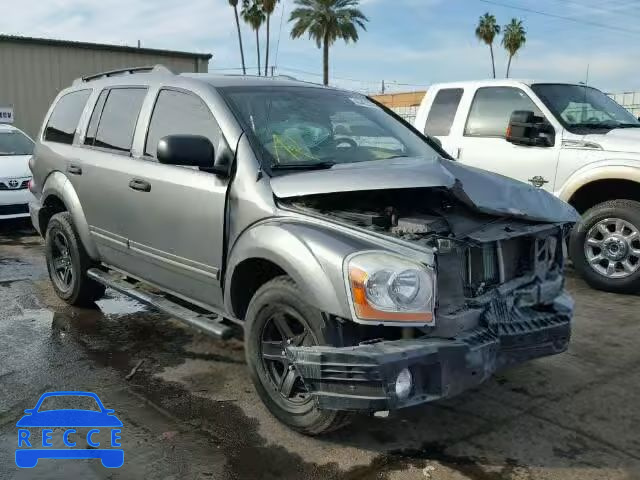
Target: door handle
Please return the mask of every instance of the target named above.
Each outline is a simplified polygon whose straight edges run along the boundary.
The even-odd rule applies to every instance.
[[[69,165],[67,169],[68,173],[75,175],[82,175],[82,168],[76,165]]]
[[[545,184],[549,183],[550,182],[541,176],[533,176],[535,177],[529,179],[528,181],[534,186],[540,188]]]
[[[150,192],[151,190],[151,184],[148,182],[144,180],[138,179],[132,179],[129,183],[129,187],[134,190],[144,192]]]

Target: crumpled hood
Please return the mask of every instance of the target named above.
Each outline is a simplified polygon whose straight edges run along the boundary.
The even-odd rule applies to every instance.
[[[602,146],[605,151],[635,153],[640,153],[640,128],[617,128],[603,134],[589,134],[584,136],[584,140],[596,143]]]
[[[443,187],[449,189],[456,198],[471,208],[482,213],[499,216],[519,218],[532,221],[554,223],[576,222],[579,216],[574,208],[545,191],[509,178],[438,157],[428,158],[405,158],[386,161],[376,161],[336,165],[330,169],[302,172],[271,178],[271,186],[276,198],[288,198],[319,194],[359,191],[414,188]]]

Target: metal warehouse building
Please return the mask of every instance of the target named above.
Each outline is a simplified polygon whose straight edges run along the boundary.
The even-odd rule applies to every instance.
[[[69,86],[75,78],[120,68],[162,64],[176,73],[187,72],[207,72],[211,54],[204,54],[100,44],[0,35],[0,107],[13,107],[14,115],[14,124],[35,138],[43,119],[52,101],[60,90]]]

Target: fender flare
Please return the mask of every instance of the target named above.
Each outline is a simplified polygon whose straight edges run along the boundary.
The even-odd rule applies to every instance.
[[[43,208],[50,196],[55,196],[63,202],[67,210],[71,215],[73,224],[84,247],[88,255],[94,260],[99,261],[100,257],[97,247],[91,237],[89,226],[78,196],[72,184],[64,174],[58,171],[54,171],[46,179],[43,187],[41,200]]]
[[[587,165],[570,176],[558,193],[558,197],[567,203],[579,189],[595,181],[604,180],[629,180],[640,184],[640,168],[626,165],[607,165],[593,166]]]
[[[348,237],[332,235],[325,230],[311,225],[278,222],[274,220],[258,224],[245,230],[233,247],[228,260],[225,278],[224,301],[227,311],[234,312],[231,299],[231,289],[236,268],[245,260],[260,259],[270,261],[286,272],[296,283],[302,291],[306,301],[323,312],[346,318],[352,318],[342,271],[342,259],[359,247]]]

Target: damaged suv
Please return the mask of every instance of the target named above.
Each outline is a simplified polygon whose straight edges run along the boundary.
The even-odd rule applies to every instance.
[[[86,304],[101,297],[107,285],[224,339],[236,323],[244,328],[247,363],[258,393],[273,415],[290,427],[311,435],[344,426],[352,412],[386,411],[450,397],[485,381],[498,369],[567,350],[574,304],[564,289],[565,237],[578,217],[572,207],[534,187],[455,163],[435,144],[390,112],[362,95],[285,79],[269,79],[188,74],[174,75],[162,67],[111,72],[81,79],[58,96],[45,120],[32,162],[34,202],[29,206],[34,225],[45,237],[48,271],[56,294],[71,304]]]

